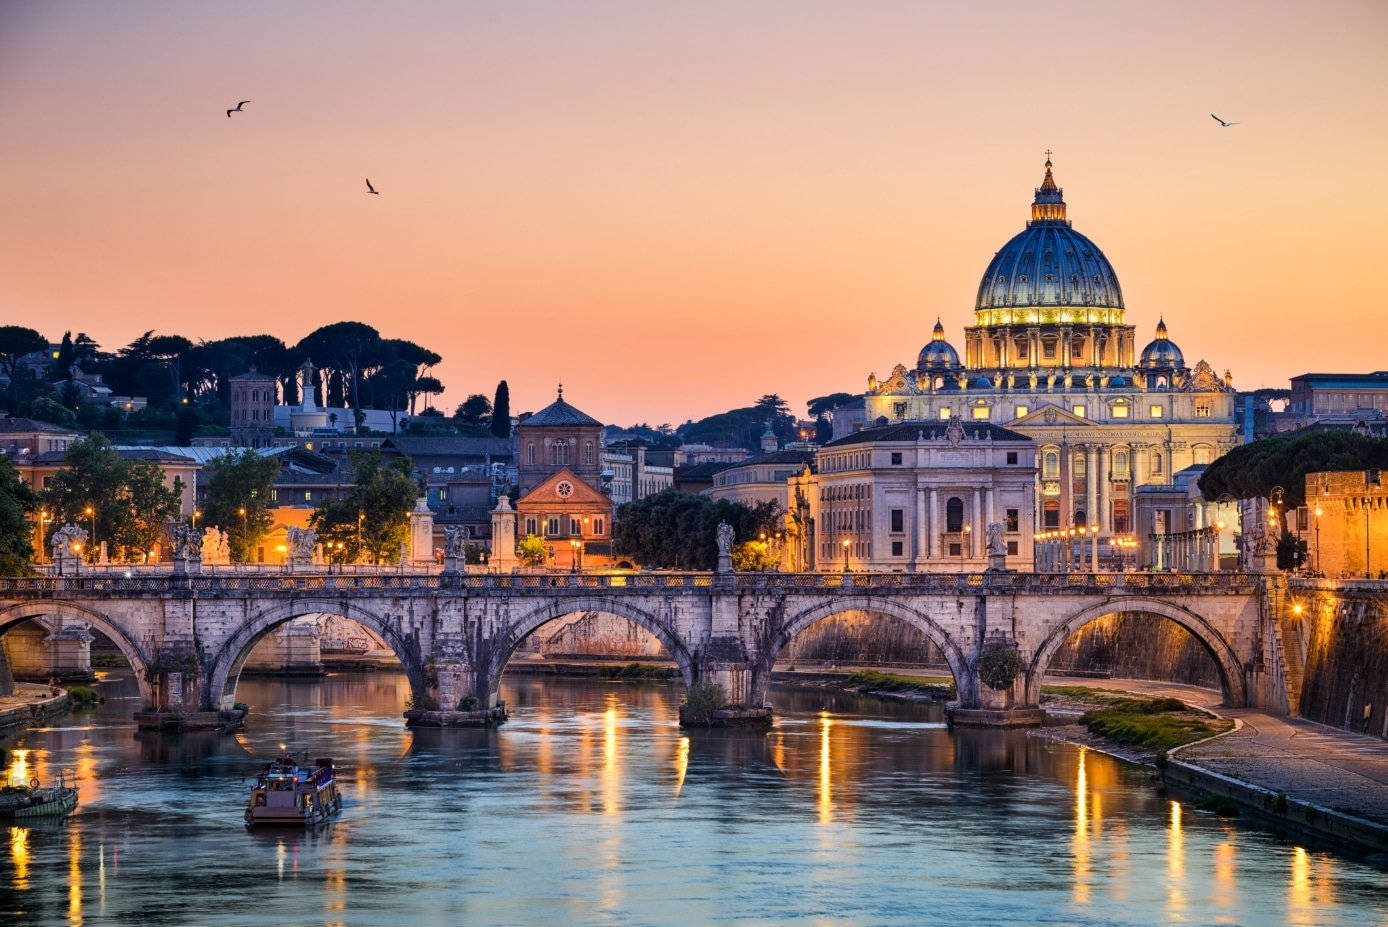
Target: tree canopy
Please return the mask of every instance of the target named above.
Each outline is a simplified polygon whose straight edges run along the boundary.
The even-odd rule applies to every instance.
[[[49,527],[50,532],[69,522],[95,532],[88,540],[87,550],[91,558],[96,558],[100,543],[106,542],[113,559],[140,560],[160,541],[169,523],[179,516],[180,490],[165,485],[163,471],[151,461],[124,461],[108,439],[100,433],[94,433],[86,439],[73,443],[66,452],[63,468],[52,477],[43,495],[43,501],[52,518]]]
[[[838,392],[810,399],[807,403],[808,415],[813,418],[818,418],[833,409],[862,399],[861,395],[844,392]]]
[[[263,455],[249,448],[226,453],[214,459],[208,467],[206,492],[201,524],[216,527],[226,533],[232,559],[241,562],[248,562],[255,547],[269,531],[273,521],[269,508],[275,479],[279,471],[280,463],[278,457]]]
[[[368,556],[373,563],[393,562],[398,559],[401,545],[408,540],[409,518],[417,497],[418,486],[412,474],[412,464],[408,458],[400,457],[386,460],[375,450],[350,454],[351,465],[355,473],[355,484],[345,498],[322,501],[311,517],[311,523],[335,562],[356,561]]]
[[[614,548],[617,554],[649,568],[668,569],[711,570],[716,567],[718,557],[716,530],[718,524],[725,521],[733,527],[735,541],[740,544],[755,540],[763,533],[770,534],[777,530],[779,509],[775,502],[765,502],[752,506],[669,490],[618,507],[614,529]]]
[[[31,564],[35,552],[33,546],[34,529],[29,520],[37,505],[37,497],[29,487],[20,480],[18,472],[6,455],[0,454],[0,576],[20,576],[32,572]]]
[[[1305,478],[1308,473],[1328,471],[1346,471],[1388,468],[1388,439],[1372,437],[1351,432],[1337,431],[1308,431],[1286,436],[1271,437],[1236,447],[1210,465],[1197,482],[1205,499],[1213,501],[1226,494],[1235,499],[1269,497],[1275,487],[1283,488],[1287,510],[1305,504]]]

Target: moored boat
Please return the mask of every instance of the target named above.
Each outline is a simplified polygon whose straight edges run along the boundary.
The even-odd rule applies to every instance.
[[[0,818],[12,818],[16,820],[29,820],[43,818],[55,818],[67,815],[75,808],[78,797],[77,789],[66,784],[65,778],[60,775],[59,784],[43,788],[37,778],[30,780],[29,786],[7,786],[0,789]]]
[[[317,758],[311,766],[300,766],[293,756],[285,755],[266,765],[260,773],[251,794],[245,814],[246,826],[267,825],[306,826],[323,822],[341,809],[341,799],[336,784],[332,758]]]

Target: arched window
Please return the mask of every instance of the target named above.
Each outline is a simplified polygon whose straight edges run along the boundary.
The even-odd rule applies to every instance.
[[[1121,478],[1126,478],[1128,474],[1128,454],[1124,451],[1117,451],[1114,455],[1114,476]]]
[[[1163,473],[1163,459],[1161,453],[1158,452],[1153,454],[1152,463],[1152,474],[1159,474]]]
[[[946,503],[946,531],[950,533],[958,533],[962,531],[963,521],[963,501],[958,497],[951,497]]]
[[[1043,457],[1043,461],[1042,474],[1044,479],[1059,479],[1059,466],[1060,460],[1058,450],[1050,449],[1044,452]]]
[[[1212,449],[1207,445],[1197,445],[1193,450],[1193,463],[1199,465],[1210,464],[1212,461]]]
[[[585,443],[584,464],[589,465],[593,464],[593,443],[590,441]]]
[[[529,443],[527,446],[527,464],[532,465],[536,464],[536,452],[534,443]]]

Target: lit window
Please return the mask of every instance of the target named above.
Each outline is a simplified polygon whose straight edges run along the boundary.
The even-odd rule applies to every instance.
[[[1043,478],[1050,479],[1057,479],[1059,476],[1059,462],[1060,460],[1058,451],[1052,450],[1047,450],[1043,456]]]
[[[1208,403],[1197,403],[1195,407],[1195,418],[1208,418],[1210,415],[1210,407]]]
[[[304,493],[304,502],[312,502],[312,492],[306,490]]]
[[[1083,404],[1077,404],[1072,406],[1072,411],[1074,415],[1082,418],[1086,417],[1086,406]]]
[[[1129,407],[1125,404],[1120,405],[1115,405],[1111,407],[1112,417],[1116,419],[1125,419],[1129,417]]]
[[[1029,410],[1029,406],[1024,404],[1020,404],[1016,406],[1015,417],[1020,418],[1028,414]]]
[[[940,420],[948,420],[951,416],[951,411],[949,407],[943,407],[939,409],[938,414]]]
[[[972,409],[972,416],[974,420],[988,420],[990,416],[990,409],[986,406],[977,406]]]
[[[1164,406],[1157,404],[1151,404],[1149,411],[1149,416],[1153,419],[1161,419],[1164,415]]]

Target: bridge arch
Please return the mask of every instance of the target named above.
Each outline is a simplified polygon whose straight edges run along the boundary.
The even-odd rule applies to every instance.
[[[230,708],[234,701],[234,693],[244,664],[259,641],[278,627],[297,618],[321,614],[341,616],[361,624],[381,637],[398,657],[418,703],[425,697],[427,688],[425,666],[418,640],[401,633],[396,623],[346,599],[300,600],[269,606],[256,613],[240,626],[215,650],[206,666],[206,702],[212,708]]]
[[[968,706],[976,703],[977,695],[968,661],[957,643],[944,628],[927,615],[890,599],[865,596],[848,596],[808,607],[788,618],[770,633],[767,644],[754,660],[752,690],[759,696],[765,693],[776,658],[799,634],[817,622],[848,612],[859,611],[876,614],[902,621],[918,630],[941,650],[954,680],[960,704]]]
[[[580,612],[600,612],[623,618],[647,631],[657,638],[676,664],[686,687],[691,686],[698,677],[698,661],[677,632],[660,619],[644,609],[616,597],[586,596],[552,600],[523,614],[494,639],[487,654],[477,655],[477,695],[482,704],[491,704],[499,687],[505,667],[520,644],[532,633],[549,622]]]
[[[21,603],[0,609],[0,634],[24,620],[56,618],[81,621],[98,629],[115,644],[131,665],[144,706],[151,706],[154,700],[153,685],[148,677],[148,666],[153,662],[146,649],[117,622],[103,614],[87,607],[62,601],[46,600]]]
[[[1038,705],[1042,680],[1051,661],[1059,649],[1072,634],[1091,622],[1108,615],[1127,613],[1146,613],[1166,618],[1181,626],[1197,639],[1213,659],[1219,674],[1226,704],[1233,708],[1247,705],[1247,686],[1241,662],[1233,648],[1222,633],[1201,616],[1183,606],[1159,599],[1142,596],[1112,598],[1081,610],[1050,631],[1033,656],[1027,671],[1026,705]]]

